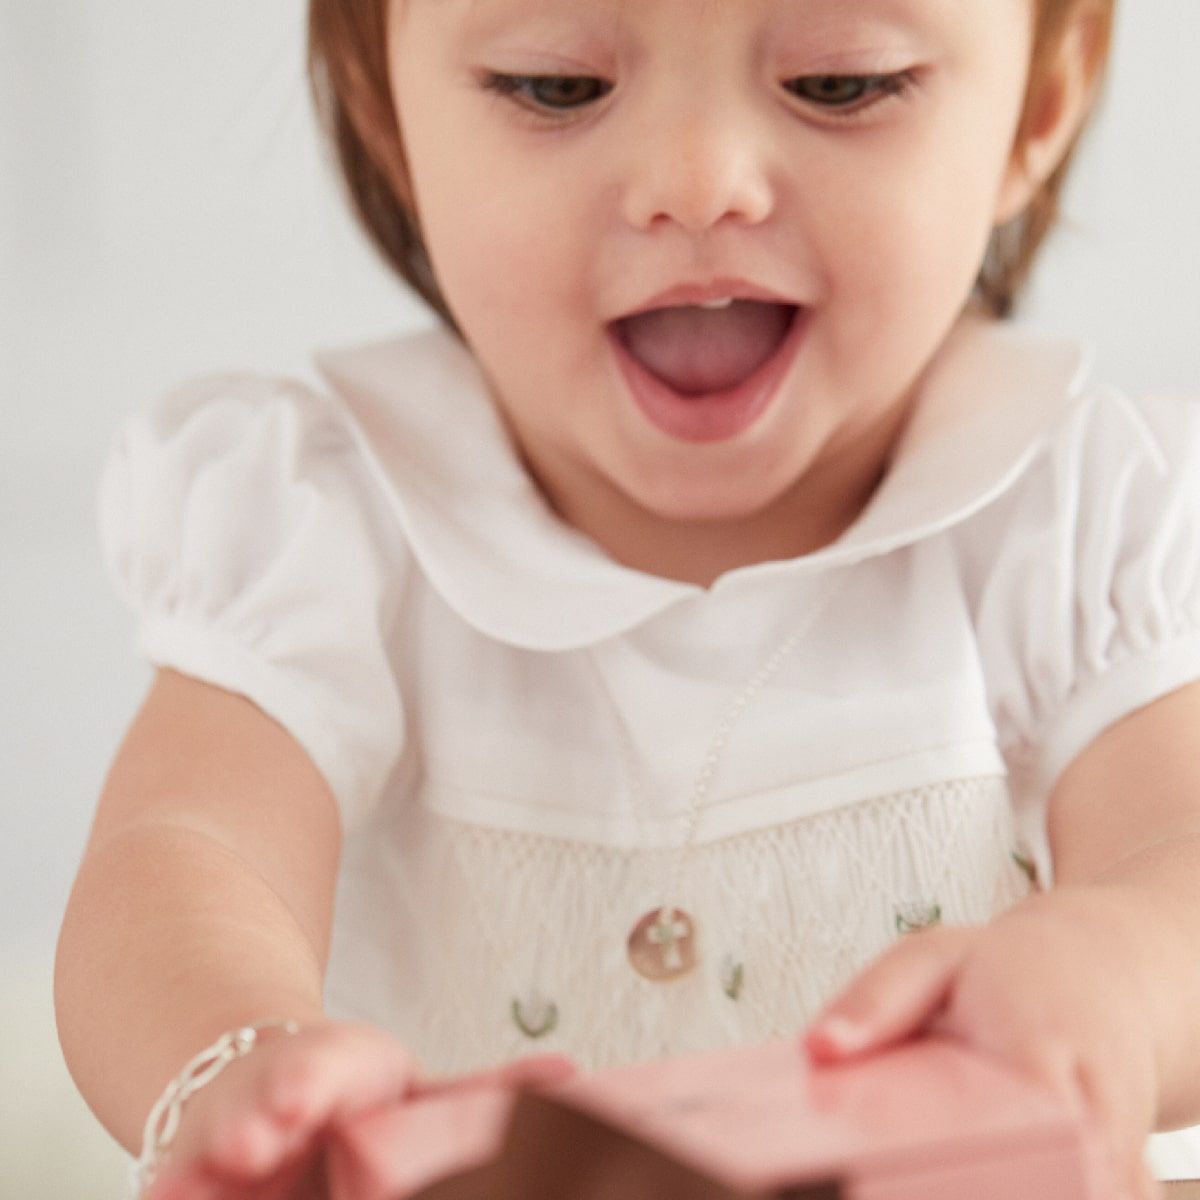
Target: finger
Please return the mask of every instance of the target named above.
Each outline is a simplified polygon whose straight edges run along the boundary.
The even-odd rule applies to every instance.
[[[211,1162],[197,1162],[171,1178],[171,1190],[162,1197],[156,1191],[149,1200],[269,1200],[327,1200],[328,1190],[325,1184],[323,1147],[314,1140],[303,1153],[259,1178],[230,1177]]]
[[[981,1048],[986,1052],[997,1056],[1005,1066],[1017,1071],[1026,1079],[1041,1086],[1049,1094],[1078,1122],[1090,1122],[1092,1118],[1088,1101],[1080,1081],[1077,1064],[1077,1053],[1072,1047],[1062,1042],[1047,1038],[1035,1043],[1014,1043],[1006,1047],[990,1046]]]
[[[501,1066],[498,1072],[502,1083],[515,1086],[524,1085],[540,1086],[564,1082],[578,1075],[579,1071],[577,1064],[565,1055],[547,1054],[527,1057]]]
[[[172,1169],[168,1167],[161,1172],[147,1195],[147,1200],[216,1200],[218,1193],[218,1186],[213,1182],[207,1182],[200,1178],[193,1169]]]
[[[1077,1069],[1079,1084],[1092,1120],[1112,1168],[1115,1183],[1122,1200],[1153,1200],[1161,1194],[1161,1189],[1149,1169],[1145,1157],[1147,1131],[1153,1122],[1140,1098],[1142,1091],[1093,1062],[1081,1062]]]
[[[312,1130],[335,1116],[348,1116],[401,1098],[415,1089],[420,1069],[415,1059],[394,1038],[365,1036],[358,1029],[332,1031],[302,1057],[293,1056],[274,1065],[264,1080],[262,1094],[264,1110],[278,1126],[297,1130]]]
[[[184,1179],[174,1172],[164,1171],[158,1177],[150,1188],[137,1193],[139,1199],[144,1196],[146,1200],[190,1200]]]
[[[942,1009],[970,944],[971,930],[941,926],[911,934],[865,969],[802,1035],[802,1043],[812,1061],[821,1063],[875,1050],[916,1033]]]
[[[217,1123],[200,1162],[210,1176],[223,1181],[244,1183],[266,1179],[304,1152],[316,1131],[335,1116],[353,1114],[402,1097],[414,1085],[416,1062],[394,1039],[352,1028],[328,1031],[301,1052],[281,1057],[267,1068],[256,1088],[257,1107],[231,1114]]]
[[[548,1086],[568,1080],[579,1073],[575,1063],[565,1056],[548,1054],[529,1057],[495,1067],[455,1077],[423,1080],[414,1085],[413,1096],[428,1096],[459,1092],[482,1086],[516,1087],[527,1086]]]
[[[273,1177],[268,1195],[270,1200],[329,1200],[329,1188],[325,1166],[325,1145],[312,1142],[305,1154],[297,1158]]]
[[[247,1182],[268,1178],[300,1150],[311,1137],[312,1127],[292,1124],[282,1129],[269,1113],[252,1110],[224,1119],[217,1125],[201,1164],[209,1175],[223,1181]]]
[[[1119,1200],[1162,1200],[1161,1187],[1147,1169],[1143,1156],[1145,1139],[1141,1132],[1151,1125],[1145,1104],[1136,1098],[1143,1093],[1125,1077],[1115,1078],[1111,1072],[1103,1076],[1100,1069],[1080,1064],[1078,1048],[1058,1039],[1043,1039],[1034,1044],[1016,1044],[991,1048],[1028,1079],[1042,1085],[1079,1121],[1088,1125],[1110,1173],[1110,1184]]]

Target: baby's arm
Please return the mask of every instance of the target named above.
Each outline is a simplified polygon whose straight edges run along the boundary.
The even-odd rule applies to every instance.
[[[1200,978],[1196,950],[1200,940],[1200,766],[1196,752],[1196,732],[1200,725],[1200,684],[1192,683],[1136,710],[1107,728],[1069,764],[1049,801],[1048,822],[1058,888],[1090,888],[1117,898],[1136,924],[1139,940],[1155,963],[1145,974],[1152,998],[1143,1013],[1157,1035],[1160,1084],[1155,1128],[1168,1130],[1200,1122],[1200,1021]]]
[[[69,1069],[95,1114],[121,1144],[136,1154],[147,1114],[167,1083],[193,1055],[233,1027],[268,1018],[294,1018],[303,1025],[323,1024],[322,991],[341,838],[337,806],[323,779],[292,737],[248,700],[173,672],[160,671],[110,770],[64,920],[57,953],[55,987],[59,1032]],[[224,1074],[249,1078],[254,1060],[272,1058],[269,1043]],[[202,1105],[203,1091],[189,1105]]]
[[[912,934],[886,952],[839,995],[805,1034],[808,1051],[821,1062],[873,1051],[926,1029],[939,1029],[1008,1059],[1093,1118],[1127,1196],[1145,1200],[1161,1195],[1143,1162],[1146,1135],[1200,1121],[1200,1022],[1200,975],[1195,948],[1200,944],[1200,767],[1195,750],[1195,731],[1200,725],[1200,684],[1190,684],[1136,710],[1105,729],[1067,766],[1050,799],[1049,828],[1056,877],[1053,889],[1032,894],[985,926],[937,926]]]

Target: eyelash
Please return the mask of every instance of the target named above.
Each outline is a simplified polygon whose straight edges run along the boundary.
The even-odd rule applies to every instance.
[[[578,112],[590,103],[611,91],[611,85],[593,77],[553,75],[518,75],[489,72],[482,77],[481,87],[512,100],[537,124],[544,126],[563,124],[570,114]],[[791,82],[841,85],[852,83],[863,85],[863,89],[854,100],[873,92],[876,98],[865,103],[827,104],[812,100],[816,107],[844,123],[851,123],[861,114],[896,99],[903,99],[916,84],[918,72],[915,68],[887,75],[819,75],[799,77]],[[606,90],[581,104],[558,107],[543,105],[532,109],[519,98],[524,96],[539,104],[529,90],[545,83],[580,83],[585,82],[601,84]]]

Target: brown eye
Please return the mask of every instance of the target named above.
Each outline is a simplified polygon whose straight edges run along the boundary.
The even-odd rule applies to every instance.
[[[568,112],[585,106],[606,94],[612,87],[605,81],[591,77],[512,75],[489,73],[481,80],[484,88],[512,98],[534,112],[540,111],[548,115]]]
[[[855,103],[870,91],[874,80],[867,76],[846,76],[826,75],[802,77],[794,81],[791,88],[802,98],[827,107],[840,107]]]
[[[585,77],[531,77],[530,82],[530,95],[539,102],[549,107],[574,107],[597,98],[600,93],[601,81]]]

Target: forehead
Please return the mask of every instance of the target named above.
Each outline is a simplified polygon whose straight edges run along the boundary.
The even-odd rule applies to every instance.
[[[690,25],[709,20],[754,24],[769,19],[782,19],[790,22],[883,21],[911,25],[935,24],[959,12],[1004,2],[1000,0],[399,0],[405,8],[434,8],[474,29],[481,30],[518,21],[569,20],[621,26],[664,21]]]
[[[773,31],[815,39],[896,31],[934,39],[961,33],[1016,5],[1026,8],[1036,0],[394,0],[397,17],[420,17],[420,23],[470,46],[508,35],[591,35],[608,38],[637,37],[655,40],[703,29]]]

